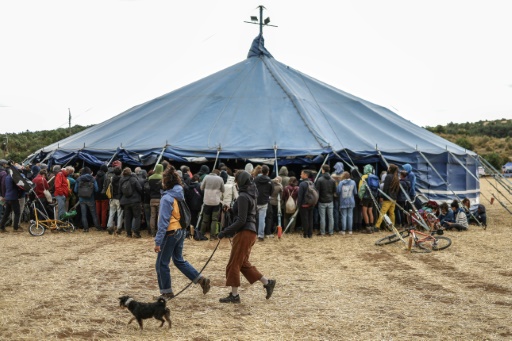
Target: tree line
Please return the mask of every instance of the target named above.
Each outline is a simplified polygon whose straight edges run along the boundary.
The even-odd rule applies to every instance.
[[[472,123],[455,123],[451,122],[444,126],[440,125],[433,127],[427,126],[426,129],[466,149],[474,151],[491,163],[497,170],[501,169],[501,166],[510,160],[509,158],[512,153],[512,120],[501,119],[493,121],[480,121]],[[89,128],[90,126],[83,126],[77,125],[70,128],[62,128],[51,130],[7,134],[3,134],[0,154],[3,153],[2,158],[20,162],[24,160],[35,151]]]

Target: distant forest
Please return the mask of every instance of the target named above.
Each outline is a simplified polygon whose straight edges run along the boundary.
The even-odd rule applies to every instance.
[[[424,128],[466,149],[471,150],[483,157],[499,170],[503,164],[512,160],[512,120],[503,119],[492,121],[481,121],[473,123],[450,123],[444,126],[440,125]],[[61,128],[53,130],[7,134],[0,135],[1,146],[0,156],[5,159],[10,159],[17,162],[21,162],[34,152],[39,149],[70,136],[90,127],[91,126],[75,126],[69,129]]]

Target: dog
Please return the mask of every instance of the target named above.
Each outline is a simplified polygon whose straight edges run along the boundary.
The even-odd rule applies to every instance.
[[[135,301],[132,297],[128,296],[119,297],[120,307],[124,307],[128,309],[134,316],[128,323],[129,325],[133,320],[137,320],[141,330],[143,330],[143,319],[147,319],[153,317],[161,322],[161,328],[167,320],[170,329],[172,325],[170,317],[170,310],[166,306],[166,300],[162,298],[158,298],[157,302],[149,303],[143,303]]]

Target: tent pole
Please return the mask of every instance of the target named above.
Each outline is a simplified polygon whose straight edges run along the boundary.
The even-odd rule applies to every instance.
[[[418,152],[425,160],[432,169],[433,169],[440,179],[442,179],[444,183],[447,187],[453,194],[458,201],[461,202],[460,198],[451,188],[445,180],[444,180],[436,169],[431,163],[425,156],[422,152],[418,150]],[[471,212],[469,209],[470,216],[471,215],[479,225],[481,227],[485,228],[480,222]]]
[[[478,161],[489,169],[490,169],[494,172],[491,172],[494,177],[497,181],[499,183],[509,192],[510,195],[512,188],[512,183],[506,178],[498,171],[486,160],[484,158],[480,158],[476,161]],[[510,186],[507,184],[504,182],[509,182]]]
[[[119,147],[110,159],[107,164],[107,166],[111,166],[110,165],[113,161],[113,160],[117,155],[119,151]]]
[[[219,147],[217,149],[217,153],[213,168],[212,170],[214,170],[216,167],[219,156],[221,150],[221,146],[219,144]]]
[[[159,164],[161,159],[162,159],[163,154],[168,145],[166,144],[162,149],[161,153],[160,151],[159,157],[158,157],[154,167],[153,170],[155,170],[157,165]]]

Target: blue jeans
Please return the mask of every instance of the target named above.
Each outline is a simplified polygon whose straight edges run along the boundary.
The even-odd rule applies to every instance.
[[[341,217],[341,221],[342,231],[352,231],[353,227],[353,214],[354,208],[350,207],[351,208],[340,208]]]
[[[333,210],[334,206],[333,202],[328,202],[330,203],[318,203],[318,209],[320,220],[320,234],[324,236],[326,232],[325,227],[326,229],[326,223],[325,219],[326,213],[327,211],[329,225],[328,226],[328,232],[331,236],[333,233],[334,225]]]
[[[258,223],[258,238],[264,238],[265,226],[267,209],[268,207],[268,203],[264,205],[257,205]]]
[[[186,233],[185,229],[179,229],[172,235],[166,235],[163,240],[160,251],[157,256],[155,267],[158,281],[159,289],[161,294],[172,293],[172,285],[169,266],[171,258],[172,258],[174,264],[187,278],[195,283],[197,283],[200,278],[200,274],[191,264],[184,260],[182,255],[183,251],[183,246]]]
[[[66,213],[66,197],[64,196],[56,196],[55,198],[58,204],[58,217],[56,217],[56,219],[60,219],[61,216]]]
[[[94,200],[90,201],[81,201],[80,203],[81,213],[81,217],[82,225],[83,229],[87,229],[89,228],[87,216],[87,208],[90,212],[93,220],[93,223],[96,228],[100,228],[98,221],[98,218],[96,212],[96,205]]]

